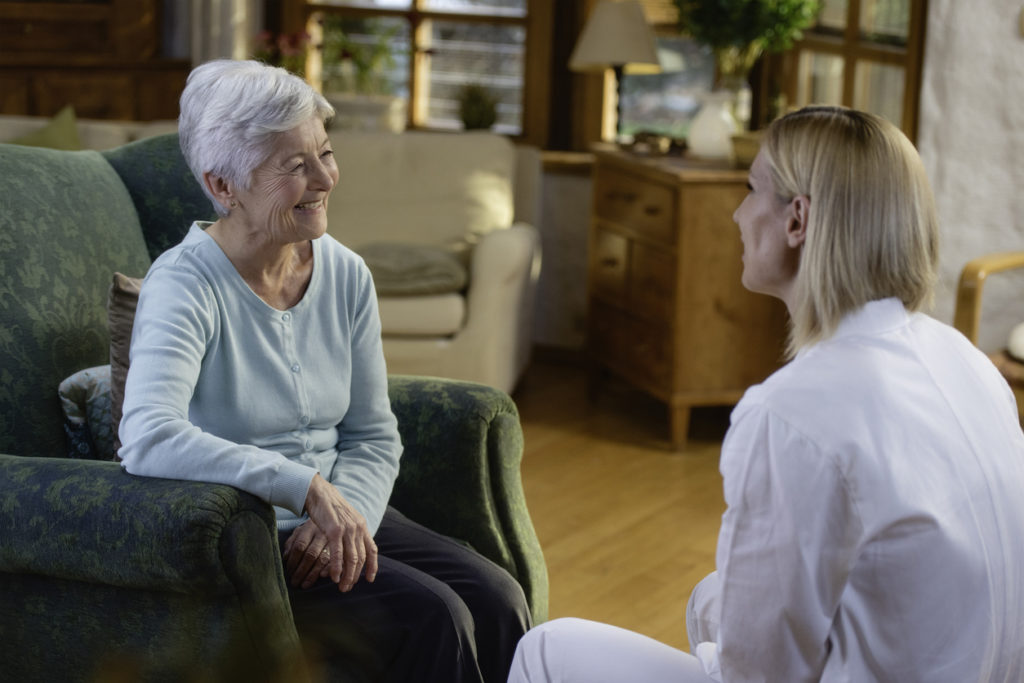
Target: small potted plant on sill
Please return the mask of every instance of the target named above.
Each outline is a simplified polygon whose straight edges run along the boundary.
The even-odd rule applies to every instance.
[[[383,130],[400,133],[405,128],[406,116],[405,100],[395,95],[389,73],[396,67],[392,44],[398,29],[383,27],[372,19],[364,22],[364,33],[373,36],[372,41],[357,40],[346,31],[345,18],[329,16],[322,19],[323,35],[322,51],[323,65],[322,88],[324,95],[336,110],[332,127],[362,130]]]
[[[491,128],[497,120],[497,99],[483,84],[471,83],[463,86],[460,90],[458,96],[460,118],[465,130],[486,130]]]
[[[821,8],[820,0],[673,0],[678,9],[680,31],[698,42],[709,46],[715,54],[719,76],[718,87],[732,91],[742,101],[741,91],[745,91],[746,102],[738,101],[738,107],[747,109],[739,112],[737,118],[744,128],[749,120],[749,72],[758,58],[765,52],[778,52],[789,48],[802,34],[803,30],[813,25]]]

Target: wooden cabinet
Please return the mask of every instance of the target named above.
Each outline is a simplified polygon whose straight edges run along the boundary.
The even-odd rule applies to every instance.
[[[786,310],[781,302],[742,288],[742,246],[732,214],[745,195],[747,171],[669,157],[646,158],[615,150],[596,151],[592,224],[589,237],[588,293],[588,351],[595,370],[608,370],[665,402],[669,408],[671,442],[676,449],[685,445],[691,406],[736,403],[748,386],[761,381],[781,365],[786,333]]]
[[[159,0],[91,0],[87,2],[16,2],[0,0],[0,114],[52,116],[67,104],[73,104],[77,118],[152,120],[177,117],[179,97],[190,69],[188,61],[159,58],[160,6]]]

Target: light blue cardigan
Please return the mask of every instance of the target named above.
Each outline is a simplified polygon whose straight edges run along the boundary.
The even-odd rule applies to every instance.
[[[309,287],[300,302],[285,312],[266,305],[246,284],[214,240],[204,232],[205,223],[195,223],[182,243],[161,255],[150,268],[143,285],[135,317],[120,434],[122,466],[131,474],[228,484],[251,493],[275,506],[280,530],[289,530],[301,524],[306,493],[313,476],[319,471],[365,517],[372,533],[377,531],[396,477],[402,448],[388,397],[376,298],[370,273],[359,257],[328,235],[313,241],[314,267]]]

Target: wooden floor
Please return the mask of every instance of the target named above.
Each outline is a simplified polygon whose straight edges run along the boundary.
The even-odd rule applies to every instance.
[[[513,395],[520,411],[526,444],[522,471],[527,502],[550,570],[550,617],[575,616],[606,622],[636,631],[683,649],[687,647],[684,614],[686,602],[693,585],[713,569],[717,533],[724,506],[718,464],[721,441],[728,424],[728,408],[695,409],[692,419],[689,446],[682,452],[669,451],[667,411],[661,403],[614,380],[605,382],[593,397],[588,398],[586,375],[580,364],[536,359]]]

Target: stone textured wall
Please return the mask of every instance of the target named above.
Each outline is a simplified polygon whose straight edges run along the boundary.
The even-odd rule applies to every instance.
[[[934,188],[942,232],[940,284],[933,313],[940,320],[952,321],[957,279],[964,264],[973,257],[996,251],[1024,250],[1024,41],[1018,24],[1023,5],[1019,0],[987,0],[978,3],[961,0],[930,0],[920,109],[918,146]],[[991,278],[985,289],[979,345],[988,351],[1004,345],[1012,325],[1024,321],[1024,271]]]

